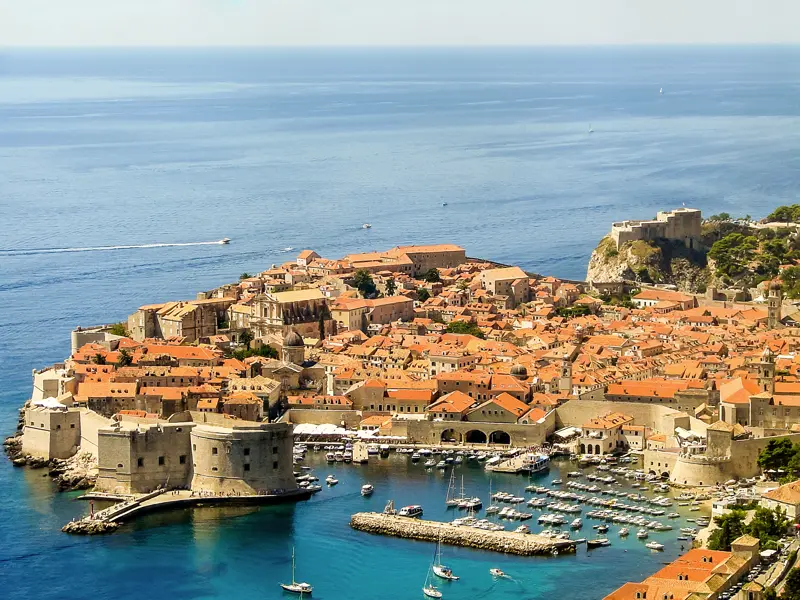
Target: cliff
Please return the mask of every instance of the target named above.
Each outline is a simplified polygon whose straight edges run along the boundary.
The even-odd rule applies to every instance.
[[[587,280],[597,282],[609,282],[632,281],[642,283],[654,283],[673,284],[683,291],[694,292],[702,292],[710,282],[711,276],[705,252],[690,250],[680,243],[665,240],[659,241],[637,241],[625,243],[618,250],[611,236],[605,236],[592,253],[588,267]]]

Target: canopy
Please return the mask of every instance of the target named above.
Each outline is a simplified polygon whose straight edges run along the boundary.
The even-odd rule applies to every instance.
[[[36,400],[32,401],[32,405],[46,408],[50,409],[66,411],[67,407],[59,402],[56,398],[52,397],[48,397],[40,400]]]

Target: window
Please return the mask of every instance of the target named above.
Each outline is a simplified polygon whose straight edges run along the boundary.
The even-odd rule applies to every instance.
[[[165,460],[164,456],[159,456],[158,459],[158,464],[159,466],[163,466],[165,464]]]
[[[179,463],[182,464],[186,464],[186,455],[180,455],[179,458]]]
[[[144,465],[144,459],[142,458],[138,458],[137,461],[137,466],[139,467],[143,467]]]
[[[244,464],[244,471],[250,471],[250,464]]]
[[[74,423],[70,425],[70,428],[73,429],[75,428],[75,424]]]
[[[117,468],[123,468],[124,464],[123,466],[123,463],[118,463],[117,466]]]
[[[56,429],[61,429],[61,425],[59,423],[56,427]]]
[[[249,456],[250,454],[250,448],[244,448],[243,451],[244,456]]]
[[[217,455],[218,453],[218,448],[216,447],[212,447],[212,455]]]
[[[275,470],[278,469],[278,461],[273,461],[272,467],[274,471]]]
[[[196,452],[196,444],[193,444],[192,448],[194,452],[195,450]]]
[[[218,470],[218,468],[217,467],[213,467],[211,468],[212,472],[217,472]]]
[[[277,454],[278,452],[278,448],[277,446],[273,446],[272,448],[272,452],[273,454]]]

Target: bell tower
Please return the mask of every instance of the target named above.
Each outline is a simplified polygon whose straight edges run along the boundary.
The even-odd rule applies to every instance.
[[[572,364],[569,358],[566,354],[562,359],[558,384],[558,392],[563,395],[570,395],[572,392]]]
[[[760,362],[754,363],[756,370],[756,377],[760,388],[762,392],[767,392],[771,395],[774,395],[775,381],[775,355],[768,346],[762,354]]]
[[[774,329],[781,326],[781,309],[782,297],[780,284],[773,282],[771,284],[770,282],[767,302],[768,306],[768,329]]]

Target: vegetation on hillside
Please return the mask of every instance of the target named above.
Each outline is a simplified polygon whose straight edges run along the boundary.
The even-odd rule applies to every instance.
[[[377,293],[377,289],[372,277],[368,271],[362,269],[356,271],[353,276],[353,281],[354,287],[356,287],[363,298],[373,298]]]
[[[125,337],[129,337],[129,333],[126,326],[126,323],[120,322],[112,325],[109,329],[110,334]]]
[[[257,348],[241,348],[232,352],[231,356],[236,359],[241,360],[254,356],[258,356],[275,359],[279,358],[278,352],[272,347],[267,345],[263,345]]]
[[[782,479],[786,481],[792,481],[800,477],[800,443],[793,444],[788,438],[771,439],[765,448],[761,451],[757,460],[758,464],[764,472],[771,471],[782,471]]]
[[[777,208],[766,217],[765,221],[770,222],[800,223],[800,204],[794,204],[790,205],[784,205]]]

